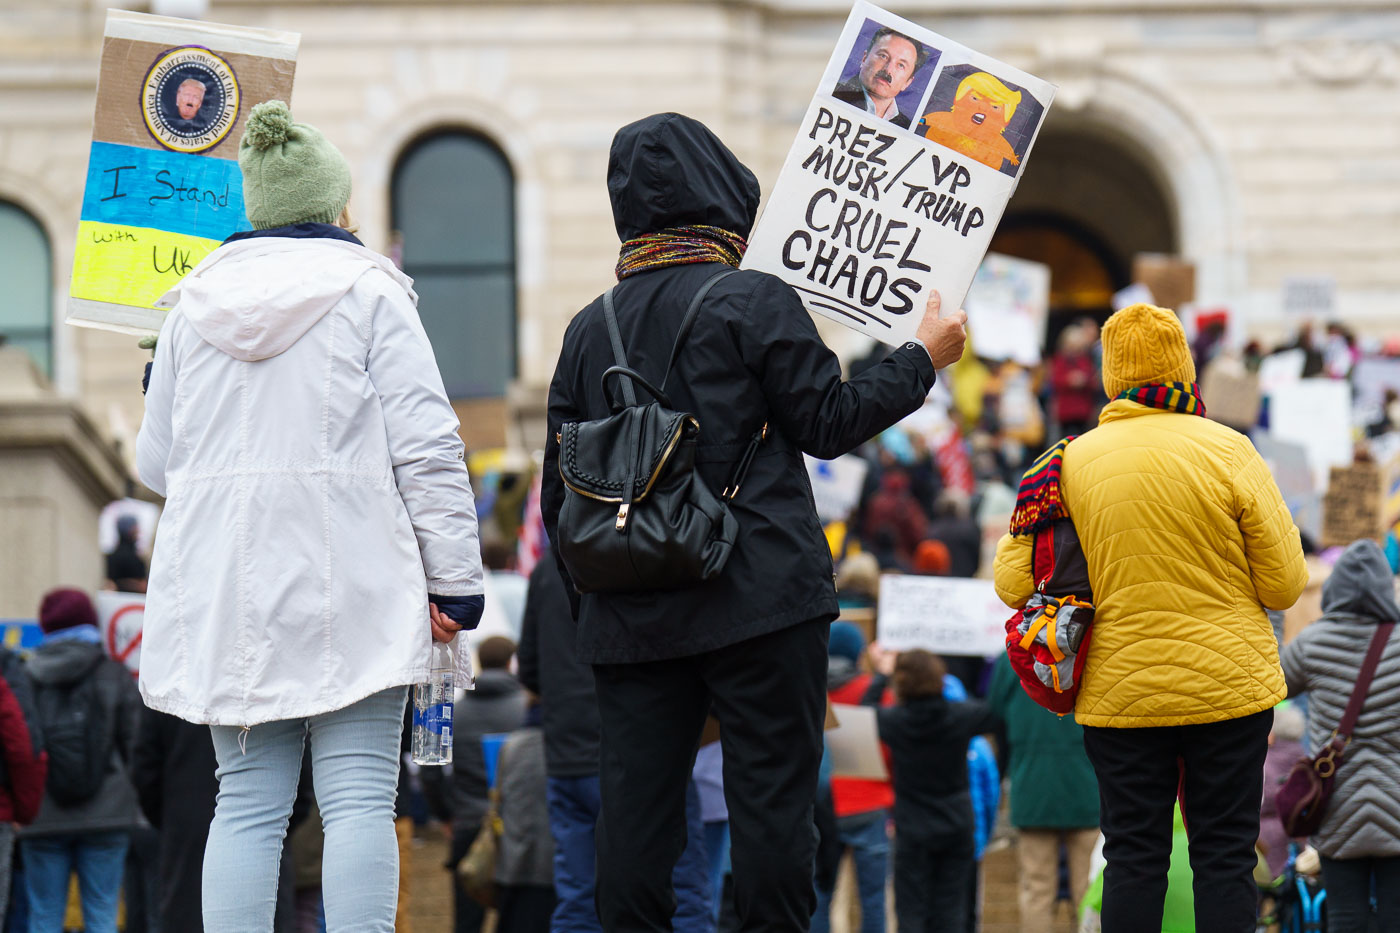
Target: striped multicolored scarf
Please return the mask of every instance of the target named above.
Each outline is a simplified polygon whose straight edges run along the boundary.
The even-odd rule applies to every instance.
[[[1128,389],[1119,394],[1114,400],[1127,399],[1154,408],[1198,415],[1205,418],[1206,412],[1197,383],[1174,383],[1146,385]]]
[[[695,225],[669,228],[623,242],[615,272],[619,280],[638,273],[668,266],[695,263],[719,262],[738,267],[746,249],[746,240],[737,234],[715,226]]]
[[[1060,479],[1065,448],[1074,437],[1070,436],[1060,441],[1042,454],[1025,473],[1018,490],[1016,506],[1010,524],[1010,533],[1017,536],[1030,534],[1058,519],[1069,516],[1061,498]],[[1206,410],[1196,383],[1171,383],[1140,386],[1125,390],[1115,399],[1127,399],[1154,408],[1205,416]]]
[[[1010,523],[1010,533],[1014,536],[1028,535],[1060,518],[1067,517],[1068,513],[1061,499],[1060,480],[1064,451],[1075,435],[1061,440],[1039,456],[1025,473],[1018,489],[1016,505]]]

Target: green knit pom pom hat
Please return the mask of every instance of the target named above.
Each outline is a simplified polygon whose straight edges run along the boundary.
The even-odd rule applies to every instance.
[[[308,222],[335,223],[348,202],[351,191],[351,174],[349,164],[340,151],[312,126],[293,122],[288,105],[280,100],[270,100],[253,107],[249,115],[239,147],[238,163],[243,177],[243,194],[246,213],[254,228],[260,230]]]

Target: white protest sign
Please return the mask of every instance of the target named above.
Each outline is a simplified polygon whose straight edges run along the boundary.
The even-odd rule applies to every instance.
[[[1282,303],[1285,311],[1296,314],[1323,317],[1329,317],[1334,310],[1336,286],[1335,279],[1329,276],[1295,276],[1284,279],[1282,291]]]
[[[111,553],[120,541],[117,526],[119,519],[129,516],[137,522],[137,551],[145,555],[150,553],[160,509],[156,504],[132,498],[126,498],[110,502],[99,515],[98,539],[99,549],[105,554]]]
[[[103,646],[109,656],[123,664],[135,675],[139,672],[140,652],[143,631],[145,595],[110,591],[100,591],[96,594],[95,605]]]
[[[832,460],[822,460],[803,454],[819,518],[824,523],[847,520],[858,504],[868,470],[868,464],[860,457],[848,454]]]
[[[978,356],[994,360],[1010,359],[1026,367],[1040,363],[1049,306],[1050,268],[1045,264],[988,252],[979,268],[963,305],[969,316],[968,327],[973,345]]]
[[[949,312],[961,305],[1028,157],[1054,93],[1054,86],[864,1],[855,3],[763,214],[751,236],[743,265],[777,275],[796,289],[809,310],[894,346],[913,338],[930,289],[938,289]]]
[[[827,731],[824,736],[831,755],[832,773],[836,776],[888,781],[889,776],[878,734],[877,712],[874,707],[845,704],[832,704],[833,712],[839,724],[837,728]]]
[[[1351,423],[1351,389],[1347,381],[1313,378],[1278,387],[1272,394],[1269,409],[1270,432],[1274,437],[1301,445],[1306,451],[1315,482],[1315,488],[1325,488],[1331,466],[1350,466],[1353,460],[1353,443]]]
[[[1278,352],[1263,358],[1260,362],[1258,373],[1260,390],[1263,395],[1272,395],[1275,390],[1283,386],[1296,383],[1301,379],[1306,360],[1306,352],[1300,348]]]
[[[1316,478],[1309,466],[1307,452],[1303,445],[1280,439],[1265,432],[1258,432],[1252,439],[1258,452],[1265,461],[1297,526],[1313,540],[1317,541],[1321,530],[1321,495],[1316,486]]]
[[[889,574],[882,576],[877,622],[878,639],[882,647],[892,650],[919,648],[945,655],[988,656],[999,654],[1005,647],[1005,622],[1012,612],[996,595],[992,582],[987,580]]]

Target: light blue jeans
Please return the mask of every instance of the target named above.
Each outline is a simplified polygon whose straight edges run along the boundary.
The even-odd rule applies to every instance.
[[[211,726],[219,785],[215,816],[210,828],[203,869],[203,912],[205,933],[269,933],[273,929],[280,858],[299,779],[305,739],[309,733],[314,787],[325,831],[322,882],[327,930],[393,933],[399,868],[394,816],[407,689],[397,686],[337,711],[303,719],[278,721],[255,726],[245,733],[239,727]]]

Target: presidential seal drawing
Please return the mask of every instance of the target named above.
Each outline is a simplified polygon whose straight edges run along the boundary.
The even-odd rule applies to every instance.
[[[187,46],[167,50],[153,63],[142,84],[141,108],[148,131],[164,147],[177,152],[192,153],[204,152],[218,145],[228,134],[237,120],[240,98],[236,76],[227,62],[213,52],[199,46]]]

